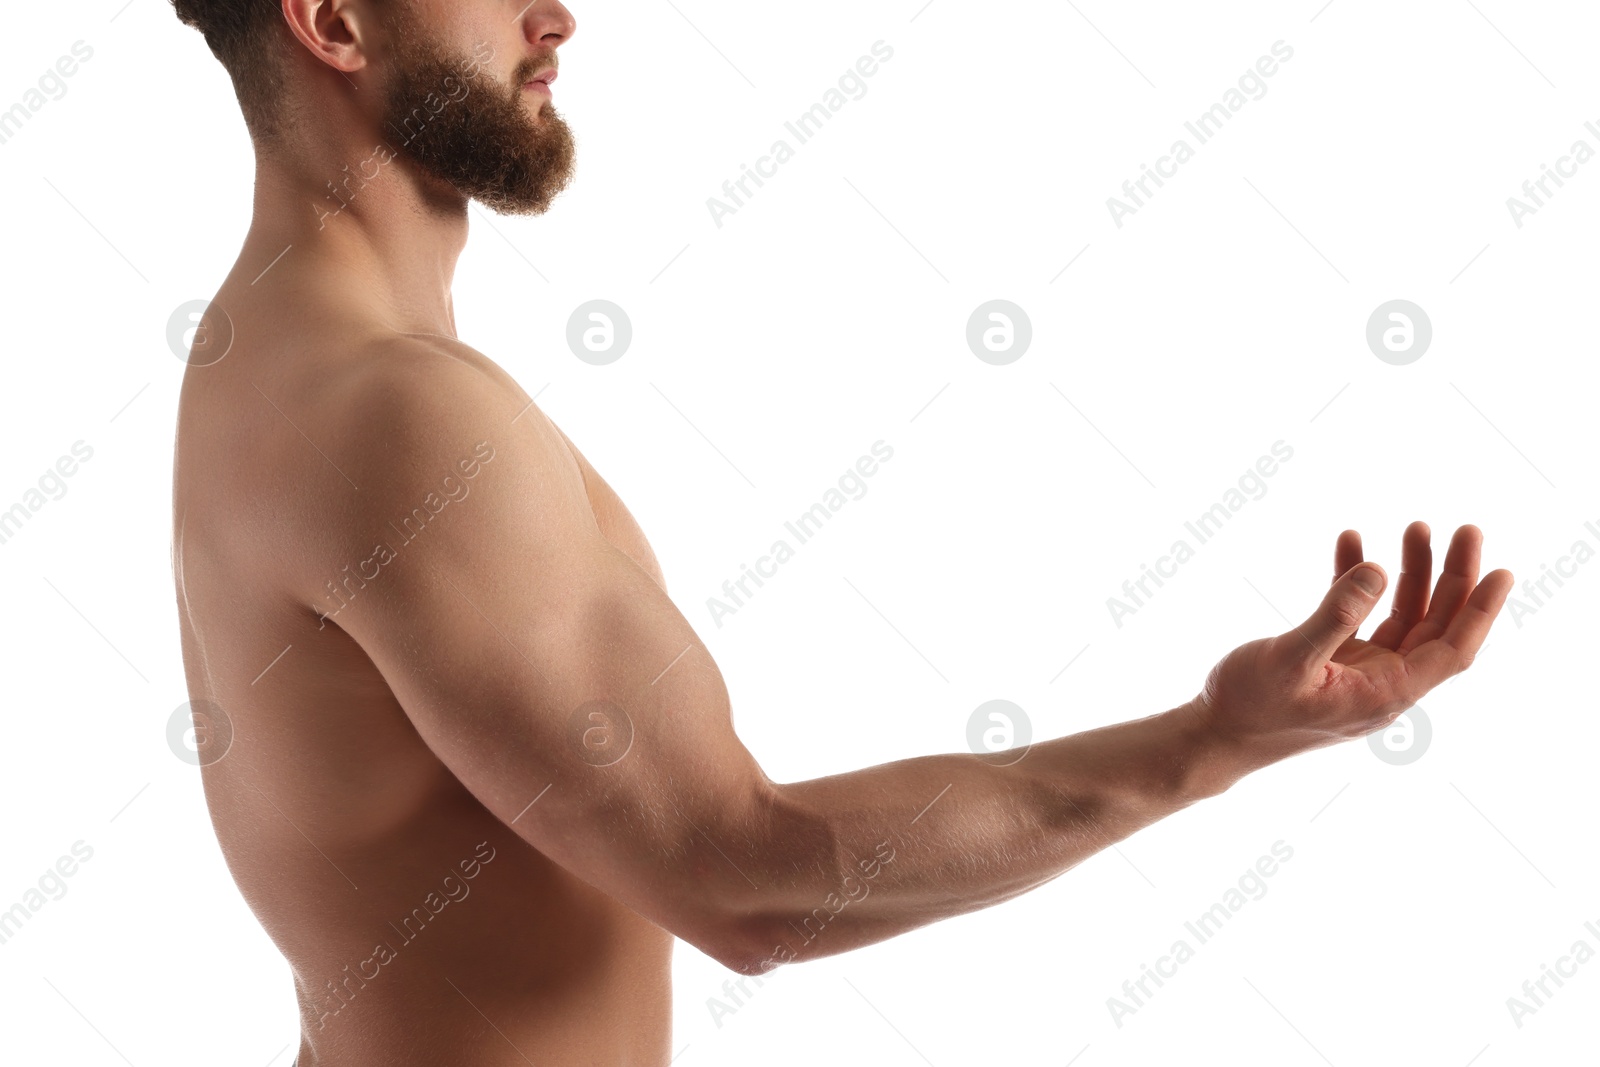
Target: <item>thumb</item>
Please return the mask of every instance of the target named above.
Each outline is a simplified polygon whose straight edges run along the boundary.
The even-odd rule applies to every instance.
[[[1282,635],[1286,645],[1293,648],[1296,659],[1305,667],[1317,667],[1328,661],[1345,640],[1354,635],[1376,604],[1386,585],[1386,574],[1376,563],[1364,562],[1353,567],[1332,584],[1318,608],[1297,630],[1298,634]]]

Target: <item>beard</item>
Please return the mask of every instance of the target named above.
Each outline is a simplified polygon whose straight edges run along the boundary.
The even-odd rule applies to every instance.
[[[399,143],[396,152],[461,194],[503,214],[542,214],[571,180],[575,167],[575,145],[571,129],[546,97],[537,96],[538,116],[529,113],[525,80],[554,62],[553,55],[520,63],[510,85],[493,76],[474,54],[448,51],[433,44],[421,26],[403,26],[395,37],[394,66],[385,97],[383,126]]]

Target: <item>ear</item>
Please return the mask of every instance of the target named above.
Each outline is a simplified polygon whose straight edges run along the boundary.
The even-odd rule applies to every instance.
[[[313,56],[340,73],[351,73],[367,66],[375,40],[378,21],[375,11],[363,0],[281,0],[282,14],[291,32]]]

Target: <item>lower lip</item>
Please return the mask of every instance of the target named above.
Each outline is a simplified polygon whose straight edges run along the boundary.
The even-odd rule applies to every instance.
[[[525,89],[547,97],[551,97],[552,93],[548,84],[543,82],[529,82],[524,87]]]

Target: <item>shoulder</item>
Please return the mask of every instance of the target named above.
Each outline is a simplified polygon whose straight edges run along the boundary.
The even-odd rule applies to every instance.
[[[345,477],[308,484],[292,525],[296,554],[315,561],[311,579],[356,552],[411,515],[426,521],[430,541],[446,554],[485,557],[517,535],[565,537],[567,531],[593,523],[580,472],[560,432],[532,406],[525,392],[488,359],[446,339],[399,336],[364,343],[348,360],[322,376],[314,416],[303,425],[305,435]]]
[[[491,360],[462,343],[424,335],[395,335],[370,339],[326,379],[327,398],[344,412],[357,407],[363,414],[384,415],[411,425],[424,416],[476,411],[491,417],[508,408],[507,421],[517,413],[519,389]]]
[[[433,465],[464,447],[508,450],[535,467],[572,464],[572,457],[562,434],[533,407],[532,400],[510,375],[483,354],[456,340],[428,335],[390,335],[364,343],[359,352],[328,379],[322,410],[328,431],[340,442],[342,454],[369,471],[369,480],[383,482],[419,463]]]

